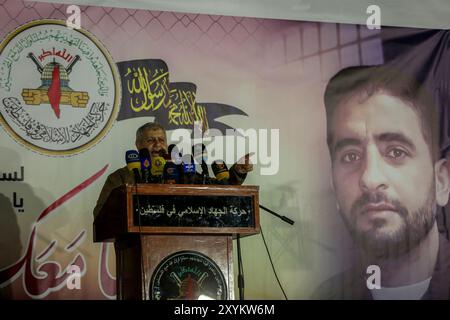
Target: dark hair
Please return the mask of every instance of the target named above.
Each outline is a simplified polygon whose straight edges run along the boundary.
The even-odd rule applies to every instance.
[[[154,122],[150,122],[146,123],[137,129],[136,134],[136,142],[142,140],[145,131],[148,130],[161,130],[165,133],[163,134],[166,135],[165,129],[163,126],[158,123]]]
[[[353,97],[360,95],[366,99],[379,92],[384,92],[403,101],[409,105],[416,113],[421,122],[423,135],[425,140],[429,147],[431,155],[434,161],[438,157],[439,151],[438,145],[439,135],[438,109],[429,93],[415,80],[404,73],[390,67],[384,65],[382,66],[364,66],[350,67],[343,69],[331,78],[325,90],[324,99],[327,121],[327,141],[330,149],[332,142],[332,138],[330,130],[331,119],[335,111],[339,105]]]

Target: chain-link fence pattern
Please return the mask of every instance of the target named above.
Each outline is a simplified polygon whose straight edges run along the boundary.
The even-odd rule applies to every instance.
[[[327,80],[331,74],[343,67],[350,65],[382,63],[381,41],[378,31],[369,30],[363,26],[288,21],[267,19],[167,12],[91,6],[81,6],[81,26],[92,33],[110,49],[114,57],[119,60],[125,58],[123,52],[144,51],[146,46],[169,45],[174,51],[194,49],[232,57],[246,61],[251,61],[256,65],[267,67],[275,67],[279,65],[292,64],[299,67],[299,73],[306,74],[320,72],[322,79]],[[66,20],[70,14],[66,13],[67,5],[13,0],[0,0],[0,37],[4,38],[8,33],[28,21],[47,18]]]

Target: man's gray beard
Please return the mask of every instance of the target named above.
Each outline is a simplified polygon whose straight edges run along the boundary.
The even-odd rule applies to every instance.
[[[383,259],[399,257],[407,253],[421,243],[432,228],[436,220],[435,209],[435,193],[434,188],[431,188],[424,205],[419,209],[410,213],[398,200],[391,200],[381,193],[364,194],[352,205],[350,218],[341,214],[354,241],[364,252],[377,259]],[[395,232],[389,234],[381,233],[376,225],[377,221],[373,221],[374,226],[368,231],[357,230],[356,223],[357,217],[362,214],[361,209],[364,205],[372,202],[374,203],[384,201],[394,205],[403,223]],[[380,227],[386,222],[379,218]]]

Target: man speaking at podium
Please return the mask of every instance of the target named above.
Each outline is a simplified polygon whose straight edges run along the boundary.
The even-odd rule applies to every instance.
[[[136,139],[135,143],[137,150],[147,149],[151,157],[157,157],[168,153],[167,138],[165,128],[158,123],[148,122],[136,130]],[[115,171],[109,175],[101,191],[94,210],[94,219],[95,219],[103,206],[112,190],[124,184],[135,184],[135,179],[133,174],[126,166]],[[245,155],[245,161],[239,161],[232,166],[229,171],[230,177],[230,184],[239,185],[243,183],[247,175],[247,173],[253,170],[253,166],[249,159],[249,155]]]

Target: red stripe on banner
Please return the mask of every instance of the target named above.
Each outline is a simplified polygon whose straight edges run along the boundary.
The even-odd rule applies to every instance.
[[[74,196],[94,182],[97,179],[105,172],[108,166],[108,164],[102,168],[102,169],[86,180],[55,201],[41,213],[37,221],[38,222],[42,219],[48,214],[55,209]]]
[[[30,289],[30,283],[34,284],[30,279],[34,278],[34,277],[31,271],[31,265],[33,246],[35,239],[36,225],[35,225],[29,240],[26,254],[22,258],[12,265],[4,269],[0,270],[0,285],[1,285],[16,275],[20,271],[24,264],[28,267],[26,271],[26,281],[25,281],[28,291],[31,291],[33,295],[41,292],[32,284]],[[107,164],[102,169],[58,199],[54,202],[42,212],[36,222],[37,222],[44,218],[45,216],[71,198],[90,185],[104,173],[109,165]],[[77,258],[75,262],[84,267],[84,263]],[[53,264],[51,263],[46,263],[46,266]],[[48,278],[49,273],[48,271],[46,279]]]

